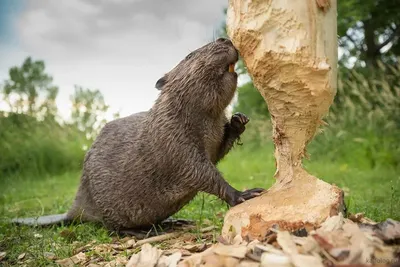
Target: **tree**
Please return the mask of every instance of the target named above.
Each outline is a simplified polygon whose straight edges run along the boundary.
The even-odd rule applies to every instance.
[[[368,0],[366,1],[354,0],[348,1],[340,1],[338,4],[338,25],[339,45],[343,53],[339,61],[340,66],[339,71],[343,80],[354,80],[346,68],[351,67],[356,67],[360,73],[368,76],[378,68],[377,60],[390,64],[399,60],[395,57],[400,54],[400,15],[400,6],[393,1],[381,0]],[[234,106],[234,111],[241,111],[253,116],[255,115],[268,116],[268,108],[262,97],[258,92],[251,81],[238,88],[238,99]],[[240,75],[247,75],[247,70],[241,58],[237,65],[237,70]],[[226,31],[226,24],[224,20],[219,31],[219,36],[229,38]],[[340,98],[335,98],[335,104],[340,105]],[[227,8],[223,12],[226,15]]]
[[[396,1],[384,0],[368,0],[364,1],[358,0],[350,0],[346,1],[339,1],[338,6],[338,34],[340,37],[340,45],[344,51],[344,57],[341,59],[342,63],[349,63],[349,59],[356,60],[355,66],[376,66],[377,59],[389,63],[397,61],[395,55],[400,55],[400,43],[399,39],[400,35],[400,6]]]
[[[71,97],[72,107],[71,116],[72,120],[72,124],[78,129],[86,134],[88,139],[93,140],[94,138],[99,132],[106,122],[105,115],[110,107],[106,104],[103,96],[99,90],[93,90],[84,88],[80,86],[75,86],[75,92]]]
[[[8,105],[10,112],[19,113],[23,113],[38,118],[54,117],[57,112],[57,107],[55,102],[58,92],[58,87],[52,85],[53,78],[45,73],[45,64],[42,60],[34,61],[29,57],[24,60],[24,61],[21,67],[12,67],[9,71],[9,79],[5,81],[2,91],[3,98]]]
[[[350,0],[348,1],[342,1],[338,2],[338,26],[339,46],[342,48],[343,54],[339,61],[340,64],[348,66],[353,62],[356,67],[365,66],[371,66],[376,67],[377,59],[387,63],[397,62],[396,56],[400,54],[400,6],[396,1],[384,0],[368,0],[364,1],[358,0]],[[221,37],[227,37],[225,21],[223,22],[219,33]],[[226,8],[224,12],[226,15]]]
[[[307,154],[305,149],[322,123],[322,118],[327,113],[336,93],[337,81],[337,63],[336,0],[299,1],[283,2],[278,0],[237,1],[231,0],[227,14],[228,34],[235,46],[240,52],[255,85],[267,103],[271,116],[276,163],[275,184],[264,194],[231,208],[224,218],[223,236],[228,238],[239,233],[243,239],[264,239],[272,225],[277,224],[281,230],[298,230],[306,225],[311,228],[319,226],[326,219],[343,211],[343,192],[337,187],[329,184],[309,174],[302,166],[302,160]],[[265,36],[270,37],[265,42]]]

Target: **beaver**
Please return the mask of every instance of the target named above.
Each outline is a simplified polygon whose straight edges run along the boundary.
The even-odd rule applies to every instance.
[[[244,131],[249,119],[243,113],[236,113],[228,120],[225,111],[233,98],[237,87],[237,73],[233,70],[240,54],[229,39],[220,38],[191,52],[172,69],[157,81],[155,86],[160,92],[154,104],[149,110],[111,121],[105,125],[85,155],[80,183],[74,202],[68,212],[64,214],[44,216],[38,218],[16,219],[13,223],[44,225],[49,225],[61,222],[67,223],[77,219],[81,222],[101,222],[109,229],[119,231],[134,229],[156,224],[169,218],[194,198],[198,192],[205,192],[217,196],[231,207],[259,195],[264,189],[258,188],[242,191],[233,188],[223,177],[216,167],[217,163],[229,152]]]

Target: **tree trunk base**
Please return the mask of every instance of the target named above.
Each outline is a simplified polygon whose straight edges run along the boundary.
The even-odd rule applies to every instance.
[[[262,242],[271,232],[270,228],[277,224],[280,230],[296,231],[305,228],[307,232],[320,226],[328,217],[336,215],[340,212],[344,213],[344,194],[342,190],[335,185],[331,185],[309,174],[302,169],[297,169],[292,178],[286,183],[282,180],[278,180],[267,192],[260,196],[246,201],[230,209],[225,216],[222,234],[223,238],[230,239],[240,233],[243,239],[252,240],[257,239]]]

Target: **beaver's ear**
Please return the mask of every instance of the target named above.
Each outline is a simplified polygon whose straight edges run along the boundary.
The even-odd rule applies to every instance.
[[[165,75],[156,82],[155,88],[159,90],[163,90],[162,89],[165,85],[167,83],[167,79],[166,75]]]

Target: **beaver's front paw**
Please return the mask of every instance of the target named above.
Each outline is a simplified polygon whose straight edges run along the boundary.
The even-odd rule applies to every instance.
[[[239,191],[235,190],[231,192],[228,194],[227,201],[228,205],[232,207],[244,202],[245,201],[261,195],[261,193],[265,192],[265,189],[261,188],[254,188],[252,189],[251,189],[243,191]]]
[[[245,131],[245,126],[249,121],[249,119],[245,114],[238,112],[234,114],[233,114],[231,118],[231,123],[230,121],[231,128],[234,132],[235,134],[240,135]]]

